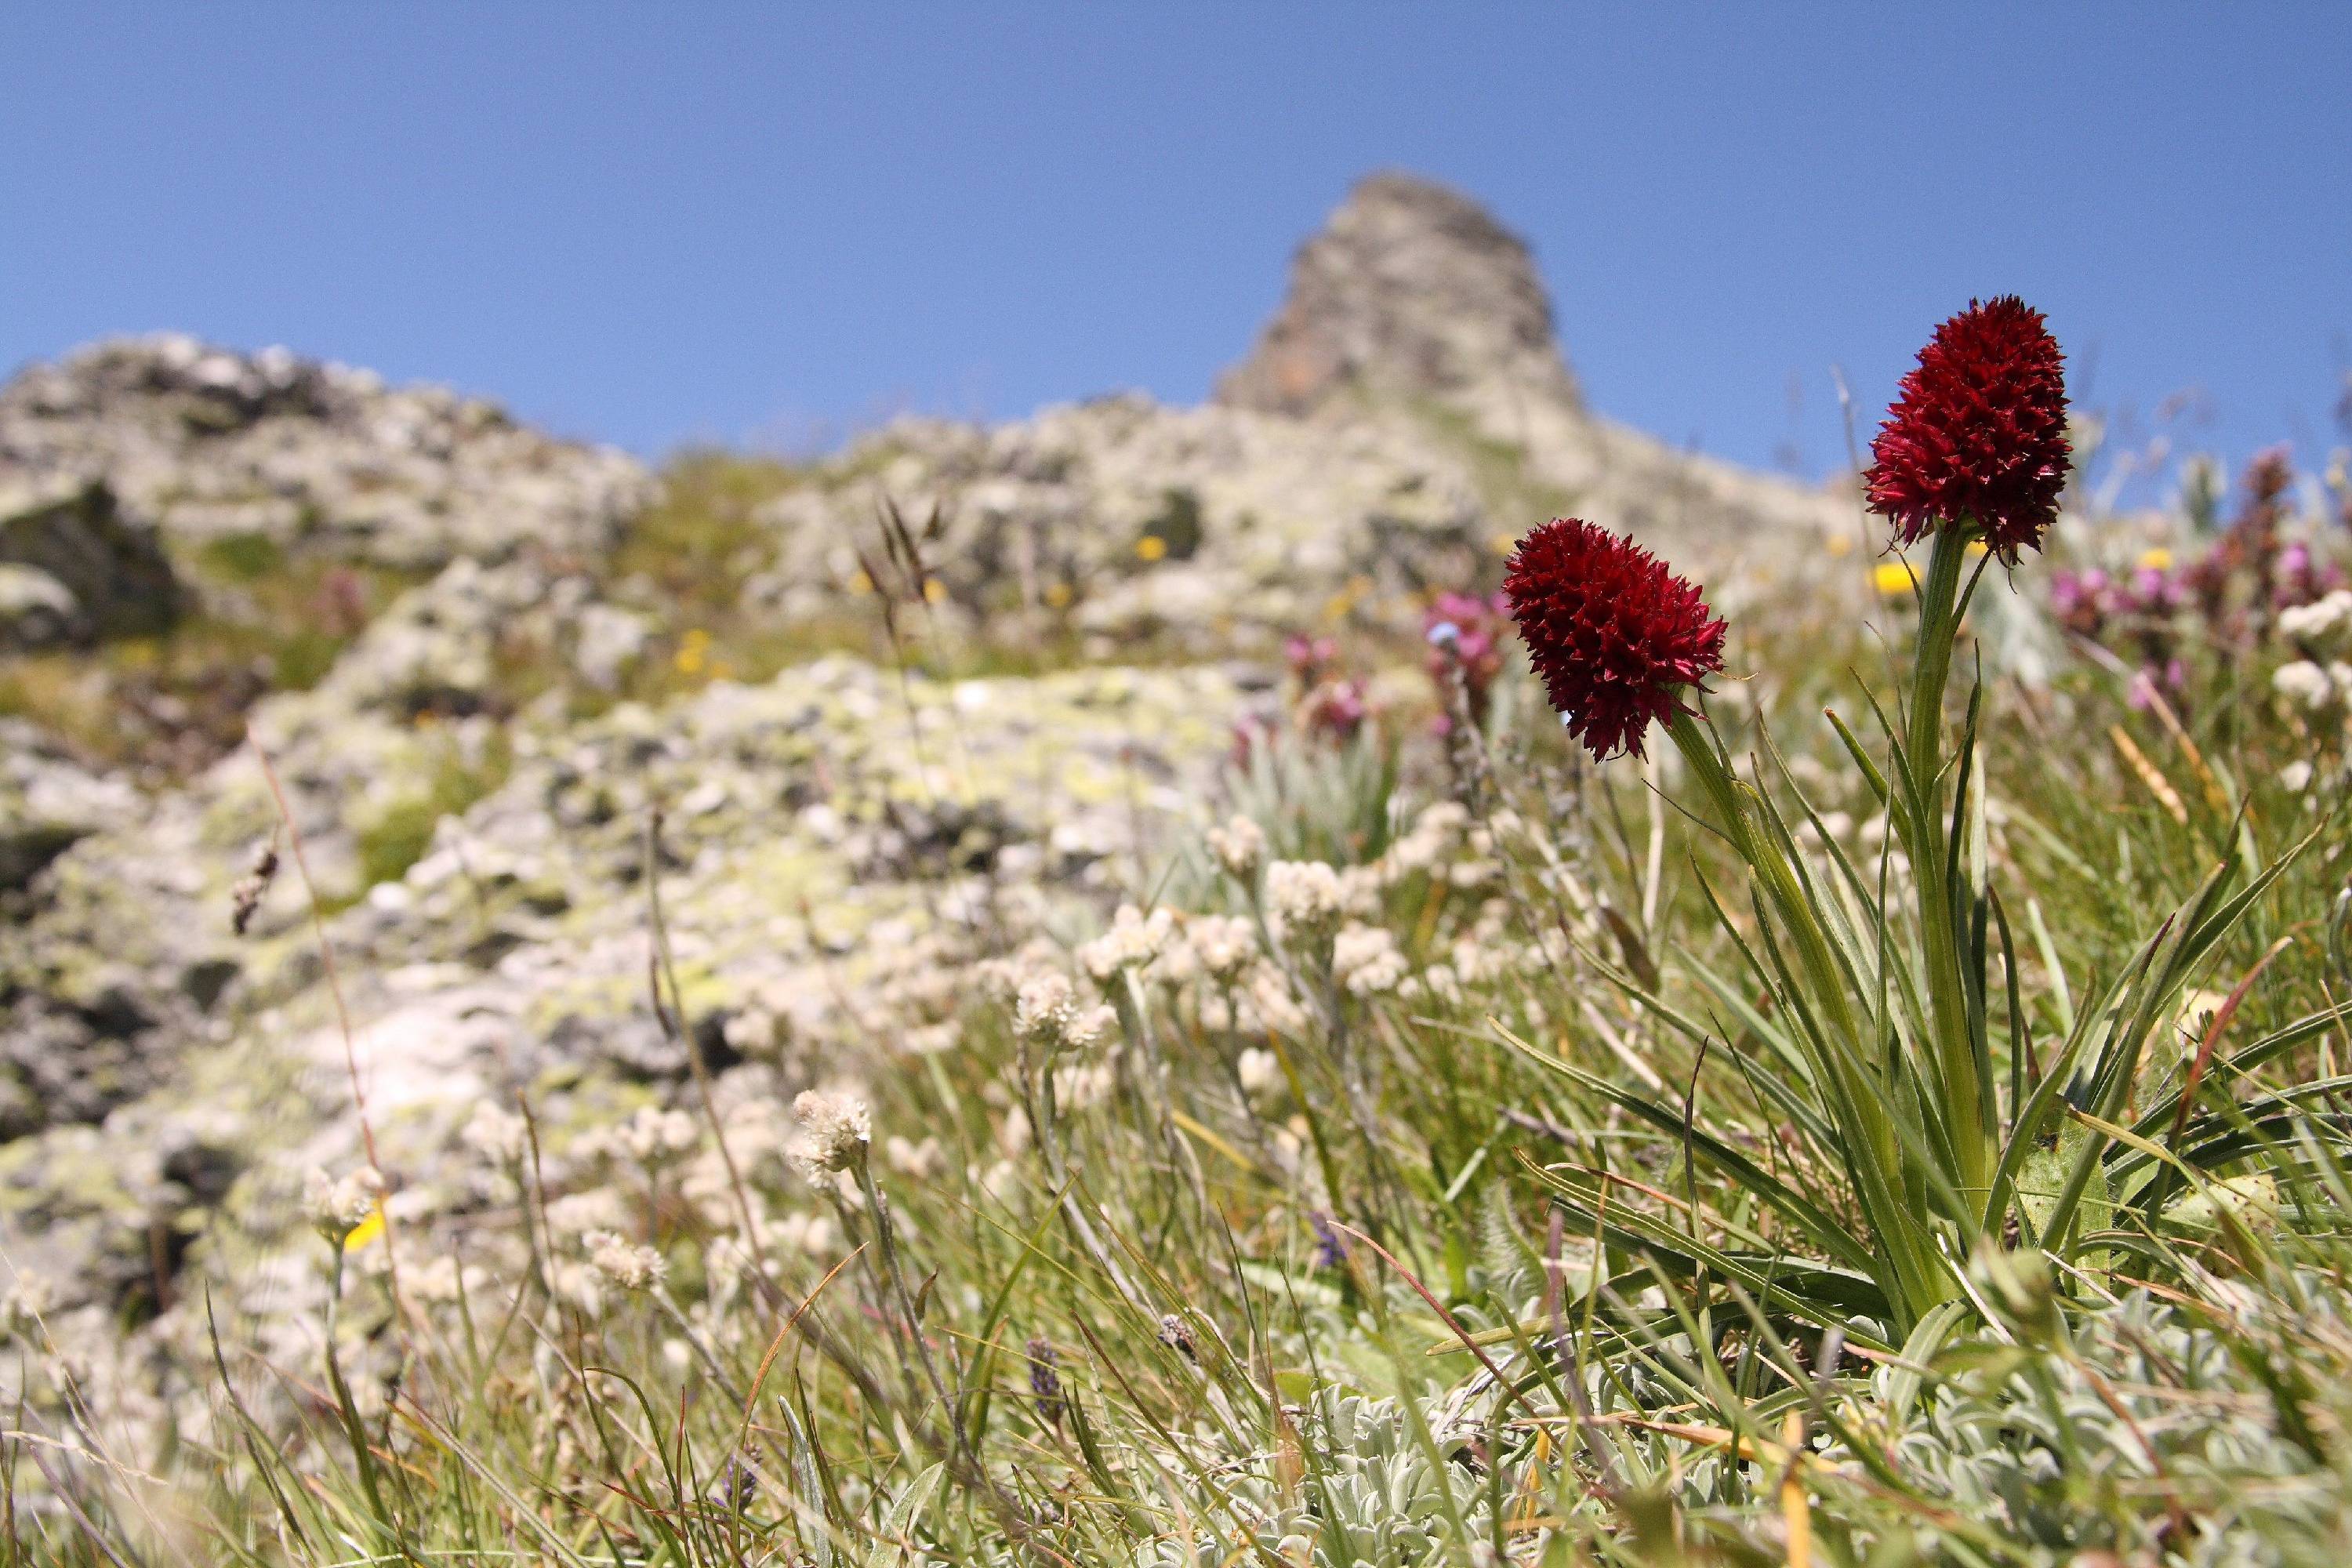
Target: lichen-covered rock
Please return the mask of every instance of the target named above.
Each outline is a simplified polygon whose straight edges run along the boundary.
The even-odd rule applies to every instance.
[[[1132,395],[1046,411],[1029,421],[987,429],[935,421],[904,420],[858,444],[820,482],[788,492],[766,508],[778,552],[772,568],[745,582],[746,601],[785,620],[837,615],[874,590],[873,570],[885,555],[876,519],[889,506],[921,523],[916,544],[955,625],[1003,642],[1031,643],[1060,634],[1106,652],[1138,637],[1198,654],[1272,647],[1286,632],[1342,625],[1390,631],[1410,629],[1434,592],[1493,585],[1512,541],[1536,520],[1574,512],[1629,531],[1698,570],[1726,570],[1769,556],[1801,558],[1854,515],[1832,496],[1687,456],[1563,405],[1527,405],[1517,412],[1525,440],[1499,441],[1460,416],[1402,405],[1305,420],[1215,405],[1173,410]]]
[[[1401,602],[1423,586],[1475,574],[1490,551],[1486,503],[1469,469],[1438,437],[1409,425],[1318,427],[1214,407],[1173,411],[1132,395],[1044,412],[1034,420],[991,430],[932,421],[903,421],[870,439],[845,459],[843,482],[792,491],[769,508],[782,553],[774,570],[746,586],[779,616],[812,616],[868,592],[867,565],[880,555],[872,521],[887,500],[926,524],[923,562],[968,622],[1001,632],[1030,623],[1101,637],[1161,636],[1197,650],[1265,645],[1276,630],[1314,623],[1350,582],[1358,598]]]
[[[104,484],[130,517],[152,525],[176,549],[247,539],[401,569],[432,570],[458,556],[498,561],[530,544],[557,553],[593,554],[608,547],[617,527],[647,499],[650,481],[641,467],[621,453],[563,442],[516,423],[495,405],[432,387],[389,389],[373,374],[299,358],[279,348],[245,355],[176,334],[100,343],[54,364],[34,366],[0,390],[0,482]]]
[[[0,719],[0,898],[19,892],[33,877],[73,842],[102,828],[125,825],[136,816],[139,806],[139,794],[124,781],[93,774],[70,760],[34,726],[19,720]]]
[[[712,1068],[803,1079],[822,1067],[953,1045],[974,960],[1038,932],[1083,935],[1121,889],[1147,883],[1212,787],[1245,689],[1223,669],[1079,671],[1037,679],[936,683],[834,658],[752,688],[720,682],[667,712],[625,704],[581,725],[536,710],[505,726],[508,773],[484,798],[440,820],[422,857],[335,914],[327,928],[352,1031],[348,1048],[298,878],[289,868],[260,897],[247,939],[231,932],[232,888],[269,831],[270,800],[251,752],[228,758],[192,789],[73,846],[37,881],[40,919],[6,934],[7,1092],[21,1110],[0,1131],[0,1257],[41,1272],[65,1314],[145,1314],[174,1297],[174,1273],[237,1248],[302,1244],[289,1202],[303,1164],[354,1155],[353,1068],[388,1166],[425,1182],[454,1131],[492,1088],[575,1092],[683,1077],[687,1037],[651,1001],[649,866],[655,867],[689,1030]],[[315,871],[338,838],[339,770],[417,776],[400,746],[459,743],[446,722],[417,731],[355,710],[313,731],[315,693],[263,712]]]

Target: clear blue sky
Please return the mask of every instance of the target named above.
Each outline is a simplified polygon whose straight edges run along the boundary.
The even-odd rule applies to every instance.
[[[2173,394],[2199,399],[2183,437],[2235,457],[2284,437],[2309,462],[2343,437],[2331,422],[2352,347],[2352,5],[1435,5],[1246,4],[733,6],[712,5],[93,5],[0,0],[0,367],[110,332],[178,327],[243,346],[273,342],[499,396],[528,416],[656,456],[688,439],[803,444],[902,408],[999,416],[1115,387],[1196,401],[1277,300],[1290,252],[1362,171],[1403,165],[1465,186],[1535,243],[1575,369],[1606,414],[1740,460],[1826,471],[1843,452],[1828,367],[1843,363],[1873,419],[1928,326],[1972,295],[2017,290],[2049,311],[2095,403],[2149,421]]]

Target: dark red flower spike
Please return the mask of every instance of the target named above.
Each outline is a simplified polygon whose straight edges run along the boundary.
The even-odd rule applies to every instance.
[[[1894,521],[1901,543],[1970,519],[1981,529],[1988,547],[2011,563],[2021,548],[2037,548],[2054,518],[2070,464],[2063,354],[2040,312],[2010,295],[1970,307],[1942,323],[1919,355],[1873,446],[1874,464],[1864,478],[1872,508]]]
[[[1665,721],[1680,706],[1680,690],[1721,669],[1726,623],[1709,614],[1697,586],[1631,542],[1588,521],[1566,518],[1546,523],[1521,539],[1507,563],[1504,595],[1553,707],[1561,713],[1569,730],[1600,761],[1622,752],[1642,756],[1643,735],[1651,722]]]

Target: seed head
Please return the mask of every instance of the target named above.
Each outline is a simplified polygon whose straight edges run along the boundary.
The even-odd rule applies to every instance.
[[[1034,1410],[1040,1423],[1058,1427],[1065,1412],[1066,1405],[1061,1382],[1055,1370],[1060,1357],[1052,1344],[1042,1337],[1033,1337],[1026,1342],[1025,1352],[1030,1364],[1029,1380],[1034,1402]]]
[[[1709,614],[1696,585],[1622,536],[1580,519],[1562,519],[1540,526],[1520,541],[1507,563],[1505,594],[1550,701],[1570,731],[1600,761],[1621,752],[1643,755],[1643,737],[1650,723],[1668,718],[1680,705],[1680,690],[1721,669],[1726,623]]]
[[[1172,1312],[1162,1315],[1158,1336],[1162,1343],[1181,1353],[1189,1362],[1198,1364],[1197,1344],[1192,1329],[1179,1314]]]
[[[1070,980],[1057,971],[1040,970],[1020,982],[1013,1002],[1013,1026],[1016,1033],[1049,1055],[1062,1049],[1082,1049],[1095,1043],[1105,1031],[1107,1008],[1081,1006]]]
[[[280,866],[275,832],[258,850],[249,870],[232,889],[232,931],[236,937],[244,937],[278,874]]]

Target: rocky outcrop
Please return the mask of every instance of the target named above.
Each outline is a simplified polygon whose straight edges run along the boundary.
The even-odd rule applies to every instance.
[[[1578,393],[1555,337],[1549,300],[1525,245],[1472,200],[1443,185],[1407,174],[1386,172],[1363,180],[1294,260],[1288,295],[1251,355],[1221,379],[1215,399],[1225,405],[1286,415],[1307,415],[1350,395],[1380,401],[1420,398],[1448,404],[1502,394],[1575,407]]]
[[[529,545],[573,555],[600,552],[648,493],[648,476],[623,453],[562,441],[516,423],[494,405],[432,387],[388,388],[374,374],[299,358],[280,348],[246,354],[170,335],[106,342],[26,372],[0,391],[0,484],[104,484],[125,515],[157,530],[167,546],[189,553],[213,543],[307,551],[404,570],[431,570],[460,556],[500,560]]]
[[[182,586],[152,527],[125,517],[110,487],[102,481],[68,481],[28,489],[0,489],[0,647],[27,649],[119,637],[160,635],[177,619],[184,601]]]
[[[374,616],[453,563],[489,571],[521,562],[540,579],[593,576],[658,487],[625,455],[560,440],[514,422],[494,405],[433,387],[387,388],[377,376],[270,350],[247,355],[165,336],[106,342],[26,372],[0,390],[0,653],[96,647],[68,683],[56,671],[7,695],[91,760],[128,763],[152,782],[186,778],[239,742],[250,707],[273,689],[311,685]],[[169,648],[110,653],[108,639],[156,637],[184,626]],[[419,710],[442,702],[420,689]]]

